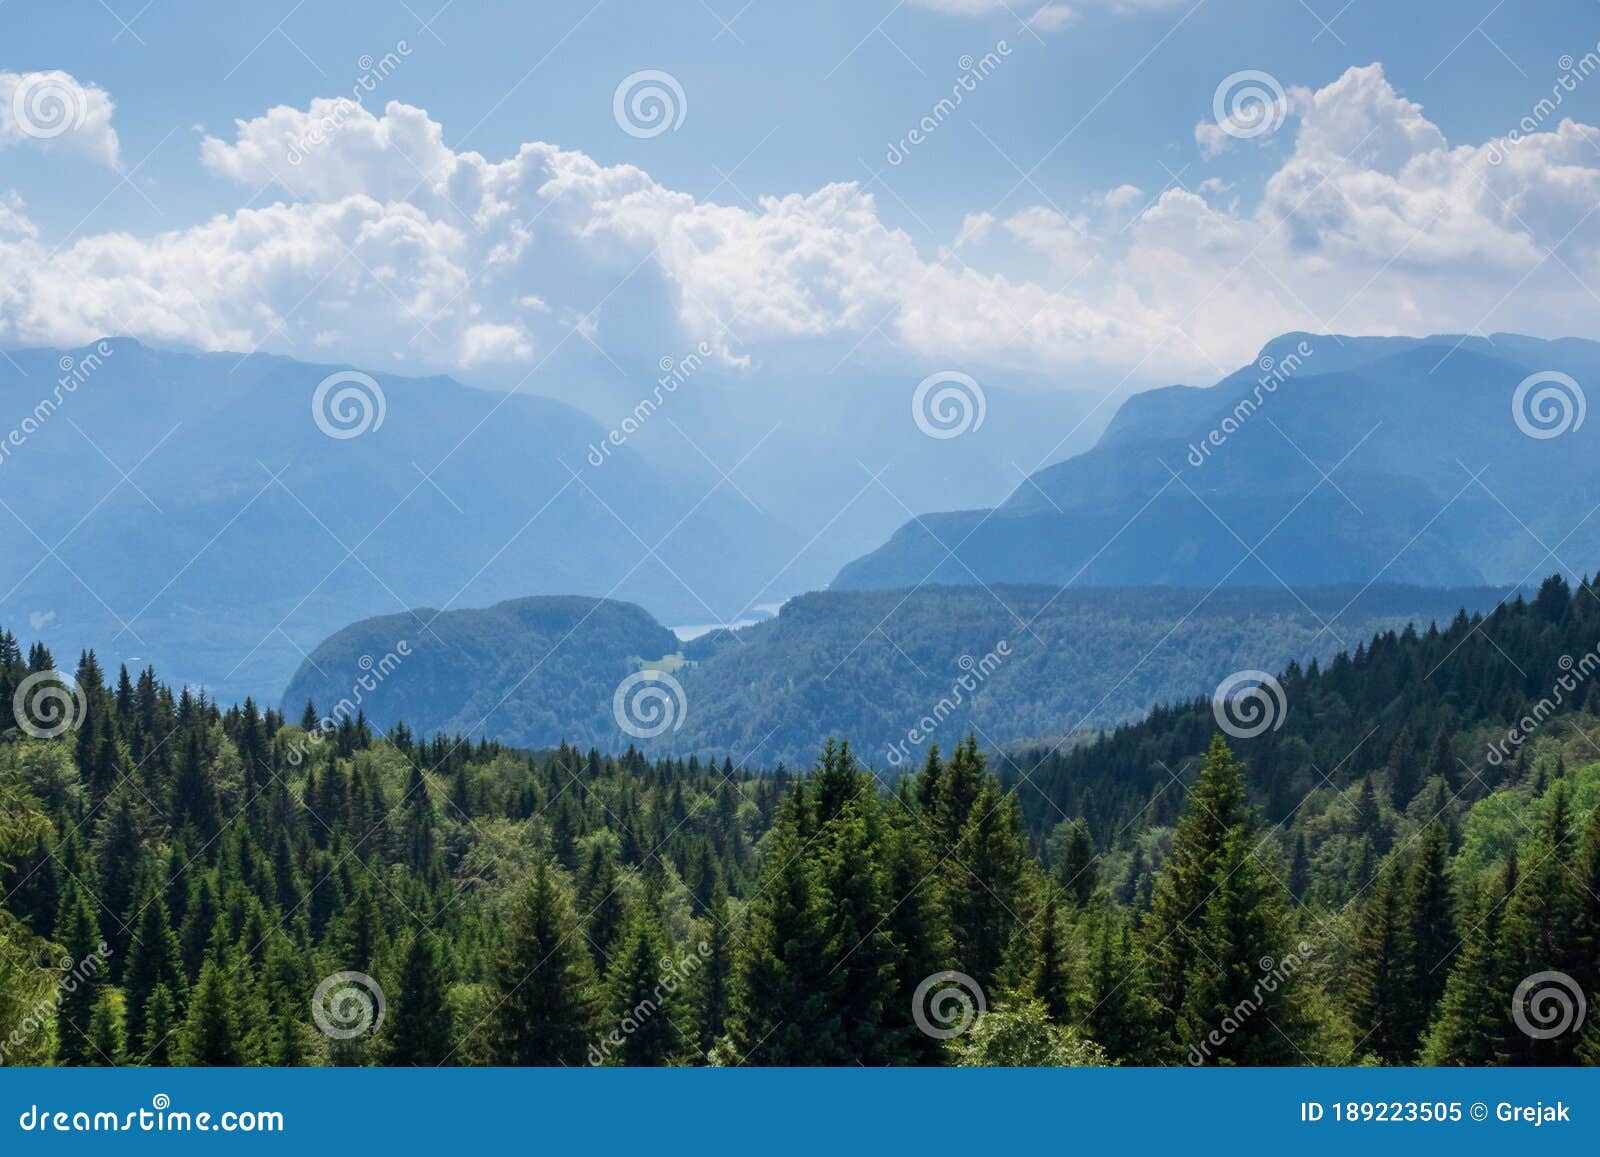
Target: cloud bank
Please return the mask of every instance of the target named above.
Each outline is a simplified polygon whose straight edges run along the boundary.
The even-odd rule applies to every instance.
[[[1053,371],[1088,365],[1144,378],[1203,377],[1246,361],[1265,338],[1292,328],[1378,333],[1520,329],[1546,334],[1587,331],[1599,300],[1585,285],[1600,283],[1600,131],[1572,121],[1456,146],[1375,65],[1351,69],[1320,90],[1290,89],[1270,143],[1278,166],[1248,191],[1213,180],[1152,195],[1129,185],[1065,203],[975,208],[955,237],[922,240],[884,218],[875,188],[855,181],[733,205],[672,190],[633,165],[603,165],[582,152],[535,141],[498,160],[451,148],[427,110],[391,101],[378,113],[346,98],[272,109],[200,144],[202,165],[248,192],[275,187],[278,200],[146,238],[114,233],[78,237],[57,249],[38,236],[15,198],[0,198],[0,344],[78,343],[108,333],[370,363],[445,368],[528,367],[576,331],[600,344],[640,319],[615,305],[616,286],[634,279],[651,287],[660,324],[739,362],[772,343],[816,342],[844,354],[870,336],[916,362]],[[89,88],[82,123],[52,140],[108,164],[117,163],[109,96]],[[0,73],[0,108],[26,75]],[[0,145],[23,143],[0,112]],[[1201,133],[1198,148],[1227,144]]]

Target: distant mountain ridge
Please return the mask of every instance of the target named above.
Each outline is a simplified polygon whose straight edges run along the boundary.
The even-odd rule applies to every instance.
[[[1241,668],[1279,669],[1292,660],[1326,659],[1382,631],[1451,620],[1460,609],[1486,610],[1504,593],[1484,588],[1445,591],[1390,586],[1325,588],[1301,600],[1282,590],[1062,589],[1035,586],[812,593],[790,600],[775,619],[683,643],[638,607],[604,600],[528,597],[481,610],[386,616],[352,624],[315,648],[281,697],[284,713],[296,720],[309,698],[324,715],[344,699],[381,729],[403,720],[416,734],[442,730],[536,749],[558,744],[723,758],[748,766],[807,765],[828,736],[850,736],[866,762],[892,774],[920,764],[933,742],[945,748],[972,729],[986,745],[1110,726],[1138,718],[1156,704],[1186,700]],[[668,673],[659,704],[669,712],[625,732],[614,701],[619,684],[647,668]],[[354,695],[375,665],[387,668],[379,685]],[[403,637],[411,653],[400,662],[382,663]]]
[[[1555,566],[1600,554],[1600,521],[1585,517],[1600,486],[1600,423],[1583,423],[1582,383],[1600,381],[1600,344],[1582,339],[1543,340],[1519,336],[1370,338],[1291,333],[1269,342],[1255,362],[1208,388],[1176,386],[1135,395],[1122,406],[1093,449],[1036,472],[998,508],[926,514],[906,523],[883,546],[843,567],[833,585],[840,589],[888,589],[927,584],[1042,583],[1070,585],[1313,586],[1376,581],[1440,586],[1524,583]],[[1562,375],[1575,386],[1543,381],[1569,398],[1565,411],[1547,398],[1547,426],[1533,410],[1539,394],[1517,390],[1535,374]]]
[[[64,657],[93,644],[108,667],[149,663],[222,699],[275,696],[312,646],[355,619],[418,607],[480,606],[513,596],[581,591],[647,602],[658,613],[702,622],[737,612],[752,595],[750,580],[718,561],[719,545],[738,540],[752,571],[773,574],[782,559],[768,519],[736,496],[677,479],[623,447],[596,468],[586,449],[605,435],[601,425],[578,409],[544,397],[471,388],[447,377],[409,378],[259,354],[202,354],[156,349],[128,339],[107,339],[77,350],[29,349],[0,357],[0,441],[15,430],[0,465],[0,514],[8,548],[0,552],[0,617],[28,628]],[[379,390],[365,415],[353,394],[343,405],[352,426],[341,430],[332,411],[343,387],[372,394],[363,377]],[[319,385],[336,373],[356,376],[330,388],[316,412]]]

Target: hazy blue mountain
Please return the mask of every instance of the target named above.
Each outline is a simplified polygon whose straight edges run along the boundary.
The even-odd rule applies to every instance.
[[[1490,337],[1366,338],[1288,334],[1268,344],[1257,361],[1206,389],[1175,385],[1128,399],[1092,449],[1035,473],[996,508],[926,514],[908,521],[883,546],[842,568],[833,585],[842,588],[899,588],[923,583],[1036,582],[1070,585],[1318,585],[1377,581],[1437,585],[1519,584],[1555,569],[1569,571],[1600,555],[1600,519],[1589,518],[1600,483],[1600,420],[1580,423],[1576,397],[1566,433],[1532,438],[1514,420],[1513,397],[1529,374],[1557,370],[1582,385],[1600,382],[1600,344],[1578,339],[1547,341],[1507,334]],[[1538,433],[1562,424],[1553,407],[1544,426],[1527,421]]]
[[[440,729],[532,747],[568,742],[618,752],[634,744],[647,751],[722,757],[755,766],[808,764],[827,736],[848,736],[875,767],[891,771],[922,762],[929,741],[948,747],[971,728],[987,746],[1135,720],[1157,703],[1186,700],[1240,669],[1280,670],[1290,659],[1326,658],[1383,630],[1452,619],[1460,608],[1487,609],[1500,595],[1492,589],[1435,590],[1378,585],[1311,591],[1304,604],[1283,589],[1192,590],[929,587],[907,592],[817,592],[792,599],[775,619],[681,644],[636,606],[582,599],[529,598],[478,611],[416,612],[432,629],[420,634],[413,616],[393,615],[353,624],[314,649],[282,697],[283,710],[295,720],[309,697],[324,714],[347,698],[382,729],[402,720],[419,732]],[[647,741],[623,731],[612,711],[618,683],[645,665],[667,668],[683,692],[672,704],[674,727]],[[380,684],[356,697],[353,690],[374,665],[387,668]],[[413,651],[403,662],[384,664],[402,638]]]
[[[383,422],[350,439],[328,438],[313,419],[312,398],[319,383],[339,366],[315,366],[266,355],[194,354],[114,340],[82,350],[24,350],[0,358],[0,542],[0,615],[49,644],[63,663],[93,644],[106,664],[155,662],[179,681],[203,684],[222,697],[276,696],[311,646],[354,619],[418,607],[480,606],[514,596],[576,592],[638,600],[669,621],[718,621],[737,612],[789,553],[768,518],[730,490],[677,479],[623,447],[594,467],[587,451],[606,431],[594,418],[549,398],[474,389],[444,377],[415,379],[376,374],[386,401]],[[738,568],[721,557],[728,542],[740,543]],[[69,372],[82,379],[69,389],[57,384]]]

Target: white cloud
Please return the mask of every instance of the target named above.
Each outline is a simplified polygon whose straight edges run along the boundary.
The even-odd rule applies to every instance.
[[[1028,23],[1035,28],[1047,31],[1059,30],[1074,22],[1077,17],[1075,10],[1066,4],[1049,3],[1036,10],[1029,19]]]
[[[26,215],[24,201],[15,191],[0,195],[0,234],[10,233],[28,237],[37,236],[37,229]]]
[[[82,83],[69,74],[60,70],[20,73],[0,70],[0,148],[28,146],[80,156],[116,169],[120,165],[118,137],[111,123],[115,105],[107,93],[96,85]]]
[[[853,181],[732,206],[694,198],[629,165],[605,165],[582,153],[532,141],[499,161],[452,149],[425,110],[391,102],[380,115],[349,102],[317,101],[308,109],[275,108],[201,144],[205,167],[250,191],[276,181],[285,200],[148,237],[113,233],[81,238],[53,254],[14,200],[0,200],[0,344],[75,342],[116,331],[228,350],[253,348],[420,368],[525,367],[577,331],[605,347],[637,333],[712,342],[733,365],[778,342],[814,342],[839,357],[875,333],[913,359],[1058,371],[1091,365],[1153,377],[1202,377],[1245,361],[1266,337],[1293,328],[1383,333],[1504,328],[1551,334],[1592,330],[1595,299],[1572,278],[1600,285],[1600,130],[1569,121],[1519,138],[1455,146],[1373,66],[1350,70],[1318,91],[1289,90],[1297,114],[1278,131],[1286,160],[1246,192],[1213,179],[1148,198],[1131,184],[1060,205],[967,215],[949,246],[924,253],[906,232],[884,221],[874,197]]]

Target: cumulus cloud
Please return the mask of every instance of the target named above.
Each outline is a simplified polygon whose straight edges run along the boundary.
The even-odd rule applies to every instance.
[[[28,146],[80,156],[116,169],[120,165],[118,137],[111,123],[115,105],[108,94],[96,85],[82,83],[68,73],[59,70],[21,73],[0,70],[0,148]]]
[[[1214,179],[1153,198],[1128,184],[1076,200],[968,215],[948,244],[928,253],[882,217],[872,192],[854,181],[728,206],[669,188],[633,165],[606,165],[581,152],[534,141],[499,159],[452,149],[427,111],[395,102],[377,113],[347,100],[271,109],[201,143],[203,165],[251,192],[274,183],[282,200],[146,238],[109,234],[81,238],[53,253],[28,222],[20,202],[0,200],[0,344],[82,341],[110,331],[219,349],[255,348],[411,368],[529,366],[575,332],[602,345],[639,330],[714,346],[730,364],[743,364],[766,344],[812,342],[843,355],[871,335],[916,360],[1051,371],[1094,365],[1147,377],[1204,377],[1247,360],[1265,338],[1294,327],[1378,333],[1512,329],[1549,333],[1592,329],[1595,299],[1572,279],[1600,279],[1600,131],[1571,121],[1517,137],[1456,146],[1372,64],[1294,98],[1296,114],[1280,128],[1283,163],[1246,193]]]

